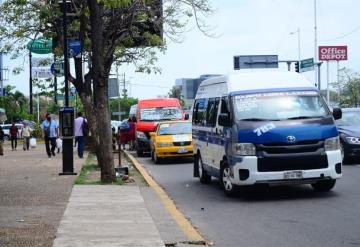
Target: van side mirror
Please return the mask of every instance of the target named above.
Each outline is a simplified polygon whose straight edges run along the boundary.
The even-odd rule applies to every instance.
[[[341,108],[336,107],[334,108],[333,109],[333,116],[335,120],[343,118],[342,117],[342,112]]]
[[[133,115],[132,120],[133,122],[137,122],[137,118],[134,116]]]
[[[189,114],[186,113],[184,117],[184,120],[189,120]]]
[[[230,119],[228,114],[226,113],[221,113],[218,118],[218,123],[220,126],[229,127],[230,125]]]
[[[156,133],[154,132],[150,132],[149,134],[151,137],[156,136]]]

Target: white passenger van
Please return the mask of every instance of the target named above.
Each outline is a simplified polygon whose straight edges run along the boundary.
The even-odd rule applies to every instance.
[[[293,72],[267,71],[245,71],[227,76],[220,76],[203,81],[198,89],[193,108],[193,114],[194,176],[200,178],[201,183],[209,183],[212,177],[217,177],[226,194],[233,194],[237,186],[260,184],[311,184],[314,189],[320,191],[329,191],[334,187],[336,180],[342,176],[342,161],[338,133],[334,120],[341,118],[342,113],[340,108],[334,108],[332,114],[315,87],[300,74]]]

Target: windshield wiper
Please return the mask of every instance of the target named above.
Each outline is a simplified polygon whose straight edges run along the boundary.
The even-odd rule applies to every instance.
[[[319,118],[324,118],[324,116],[296,116],[298,117],[294,117],[286,118],[286,120],[290,120],[303,119]]]
[[[240,121],[279,121],[279,119],[270,119],[256,118],[247,118],[245,119],[240,119]]]

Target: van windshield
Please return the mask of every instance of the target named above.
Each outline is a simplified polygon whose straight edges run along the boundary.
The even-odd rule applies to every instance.
[[[330,113],[323,99],[314,91],[298,91],[296,92],[282,92],[264,93],[241,95],[234,96],[233,101],[235,117],[236,121],[270,121],[299,119],[330,117]]]
[[[158,107],[154,108],[144,108],[140,110],[140,120],[143,121],[152,121],[171,120],[178,120],[182,119],[182,114],[181,110],[177,107]]]

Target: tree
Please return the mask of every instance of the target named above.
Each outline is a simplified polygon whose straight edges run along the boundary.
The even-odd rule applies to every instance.
[[[125,98],[117,99],[111,99],[110,102],[110,108],[111,112],[118,112],[119,104],[120,102],[120,106],[121,112],[125,112],[125,114],[122,114],[122,118],[120,119],[124,119],[124,117],[128,117],[128,114],[132,105],[137,104],[138,100],[137,98],[127,97],[123,97]],[[118,118],[118,116],[112,116],[112,119],[117,120]]]
[[[212,11],[207,0],[164,0],[162,5],[160,0],[71,0],[71,7],[74,17],[69,24],[69,37],[76,38],[81,41],[82,54],[90,60],[89,71],[82,77],[82,56],[74,57],[75,75],[69,78],[76,88],[88,118],[90,130],[95,140],[95,151],[98,163],[101,167],[101,181],[106,182],[111,182],[115,180],[114,163],[111,142],[109,103],[107,98],[108,80],[112,64],[133,63],[138,71],[147,73],[161,71],[155,66],[157,51],[163,52],[166,47],[162,37],[163,30],[168,39],[176,41],[185,30],[189,20],[194,20],[197,27],[205,33],[209,31],[204,23],[204,18]],[[37,37],[54,38],[56,46],[54,52],[59,56],[61,52],[62,39],[61,16],[59,1],[45,0],[5,0],[0,9],[0,41],[5,51],[12,51],[15,55],[24,49],[29,40]]]
[[[339,99],[339,105],[343,107],[359,107],[360,105],[360,73],[352,71],[352,70],[346,68],[342,68],[344,69],[341,69],[340,80],[339,82],[332,83],[332,86],[338,91]]]
[[[8,95],[0,97],[0,107],[5,109],[8,121],[16,121],[22,119],[29,119],[29,114],[28,116],[27,110],[29,105],[29,101],[28,100],[25,96],[24,94],[17,90],[14,92],[12,91],[16,88],[15,87],[7,84],[6,89],[6,94]]]
[[[181,89],[179,87],[173,86],[170,90],[168,94],[170,98],[177,98],[180,102],[182,106],[184,106],[184,102],[182,93]]]

